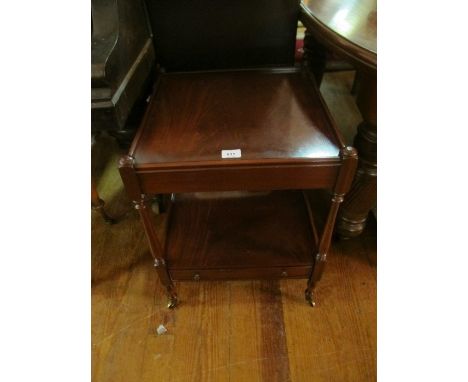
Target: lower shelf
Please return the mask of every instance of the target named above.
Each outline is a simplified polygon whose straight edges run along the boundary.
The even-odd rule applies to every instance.
[[[176,194],[170,218],[166,243],[166,259],[171,279],[178,280],[283,278],[287,277],[304,278],[308,277],[312,268],[314,255],[317,247],[304,197],[301,191],[275,191],[268,193],[225,193],[221,195],[205,194]]]

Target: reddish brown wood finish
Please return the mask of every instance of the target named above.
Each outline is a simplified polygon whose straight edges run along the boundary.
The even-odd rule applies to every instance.
[[[163,251],[157,235],[155,229],[151,216],[149,199],[144,195],[142,195],[140,201],[135,201],[135,207],[138,211],[140,215],[146,234],[150,247],[151,252],[154,258],[154,265],[157,271],[159,277],[162,283],[166,288],[170,300],[169,301],[168,307],[172,308],[176,306],[178,302],[177,294],[167,269],[166,261],[163,256]]]
[[[363,117],[363,121],[358,127],[358,131],[353,143],[359,152],[359,166],[352,187],[343,204],[337,225],[337,230],[340,235],[345,238],[355,237],[363,232],[367,219],[370,210],[375,207],[377,195],[377,112],[377,87],[376,72],[362,72],[360,78],[359,90],[357,96],[357,104]]]
[[[305,74],[295,71],[260,71],[198,73],[162,75],[144,120],[130,151],[134,158],[134,164],[142,194],[206,191],[214,190],[223,191],[243,189],[248,190],[261,190],[305,188],[333,188],[340,164],[339,151],[343,144],[340,137],[332,127],[331,117],[313,83]],[[234,160],[221,160],[221,149],[242,149],[242,158]],[[137,196],[139,191],[132,190],[132,194]]]
[[[170,268],[170,274],[175,279],[197,279],[236,278],[307,277],[312,267],[317,246],[309,222],[308,214],[301,191],[276,191],[267,193],[240,193],[223,195],[201,194],[184,194],[176,195],[167,241],[166,258]]]
[[[310,277],[306,296],[312,303],[312,290],[320,277],[330,242],[338,206],[351,181],[355,170],[349,158],[355,159],[355,151],[344,146],[313,80],[301,72],[245,71],[162,75],[139,131],[127,156],[121,159],[120,172],[129,195],[138,207],[161,280],[169,293],[171,307],[178,302],[171,279],[206,279]],[[301,192],[280,191],[265,197],[253,197],[236,200],[195,201],[183,195],[173,199],[165,253],[152,226],[147,201],[149,196],[158,193],[247,190],[293,190],[302,188],[326,188],[334,190],[333,203],[317,249],[317,232],[314,227],[309,204],[304,202]],[[220,159],[221,149],[242,149],[242,157],[238,159]]]
[[[178,303],[171,278],[188,279],[310,277],[308,296],[311,302],[312,289],[319,277],[321,264],[328,250],[339,203],[354,174],[354,168],[348,158],[355,153],[346,148],[321,97],[314,78],[300,68],[272,69],[277,64],[284,64],[290,44],[292,57],[294,45],[289,32],[296,29],[298,2],[276,1],[256,18],[245,9],[258,9],[259,4],[244,2],[229,2],[229,7],[242,14],[244,19],[236,17],[232,28],[216,30],[227,45],[213,44],[212,25],[200,24],[200,20],[222,18],[227,15],[218,2],[214,8],[205,8],[193,3],[183,7],[155,0],[152,4],[152,15],[161,64],[170,70],[227,67],[234,70],[176,73],[161,72],[142,124],[128,154],[120,161],[120,172],[129,195],[139,210],[161,281],[168,291],[171,307]],[[176,195],[171,204],[166,244],[167,252],[161,246],[151,221],[149,199],[155,194],[189,193],[207,191],[276,190],[268,196],[237,199],[202,201]],[[314,227],[309,203],[304,201],[301,191],[283,191],[315,188],[333,189],[335,193],[325,228],[320,237]],[[248,52],[253,42],[257,53],[267,48],[269,67],[245,70],[238,69],[255,66],[255,58],[239,52]],[[270,23],[274,18],[277,28],[253,41],[241,37]],[[164,20],[175,11],[185,23],[187,30],[167,29]],[[241,149],[241,158],[223,159],[220,151]],[[201,34],[195,36],[190,31],[196,23]],[[181,52],[174,43],[186,44]],[[206,47],[211,53],[204,58],[202,53]],[[277,36],[274,41],[267,41],[272,36]]]
[[[314,267],[310,276],[305,294],[306,298],[313,307],[315,304],[312,294],[317,282],[321,279],[327,257],[327,254],[330,247],[333,230],[339,207],[350,187],[355,173],[358,161],[357,151],[353,148],[347,147],[342,149],[340,154],[343,161],[333,192],[332,201],[331,205],[320,241],[317,255],[316,255]]]
[[[196,73],[163,75],[151,103],[148,115],[143,124],[141,134],[135,148],[135,167],[149,163],[155,166],[159,164],[195,162],[197,168],[200,161],[221,161],[221,149],[242,149],[242,160],[287,159],[296,158],[306,160],[330,158],[334,159],[338,157],[341,143],[333,132],[330,121],[320,102],[320,96],[314,89],[314,85],[305,74],[299,72],[269,71],[251,71]]]
[[[219,191],[248,190],[273,190],[307,188],[329,188],[333,186],[339,169],[339,163],[327,162],[315,165],[311,163],[295,164],[274,164],[259,162],[253,165],[221,166],[217,168],[170,169],[160,170],[162,169],[140,171],[136,169],[141,186],[145,193],[159,193],[209,191],[215,190]]]

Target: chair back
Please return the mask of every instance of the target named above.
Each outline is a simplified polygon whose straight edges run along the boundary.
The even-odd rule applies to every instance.
[[[299,0],[147,0],[150,23],[153,31],[156,54],[156,59],[166,71],[181,71],[290,66],[294,65],[295,40],[299,10]]]

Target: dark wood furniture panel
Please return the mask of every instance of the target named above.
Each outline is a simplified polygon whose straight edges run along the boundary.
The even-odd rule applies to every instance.
[[[220,160],[221,149],[242,149],[242,161],[249,160],[275,158],[302,158],[307,159],[322,158],[338,158],[341,143],[339,137],[333,131],[329,117],[321,104],[319,95],[314,89],[314,84],[305,73],[290,68],[287,72],[270,70],[218,72],[162,75],[151,103],[150,109],[142,125],[141,133],[134,146],[136,164],[173,162],[208,161]]]
[[[176,279],[175,275],[184,277],[192,273],[191,279],[216,278],[223,276],[231,276],[242,277],[241,269],[247,271],[243,278],[276,275],[280,277],[299,276],[307,277],[313,264],[315,252],[317,248],[304,199],[302,191],[277,191],[260,193],[256,192],[244,192],[215,194],[209,193],[179,194],[175,196],[166,245],[166,258],[171,276]],[[217,271],[211,277],[207,270]],[[268,268],[266,275],[263,268]]]
[[[154,49],[143,0],[91,0],[92,30],[91,53],[91,102],[92,132],[110,131],[118,137],[132,136],[132,132],[126,132],[126,122],[135,103],[141,96],[146,83],[152,74],[155,60]]]
[[[208,191],[212,190],[215,184],[218,191],[251,190],[276,190],[296,188],[310,189],[317,188],[333,188],[340,166],[339,162],[326,161],[322,164],[316,165],[308,163],[293,165],[268,165],[264,163],[260,165],[242,166],[234,167],[235,163],[230,166],[219,166],[222,168],[195,169],[185,169],[179,170],[173,169],[150,171],[137,171],[141,189],[146,193],[162,193]]]
[[[299,0],[199,0],[195,1],[189,0],[168,1],[164,0],[147,0],[150,20],[155,38],[156,53],[163,69],[171,71],[201,70],[274,66],[292,66],[294,62],[295,39],[299,7]]]

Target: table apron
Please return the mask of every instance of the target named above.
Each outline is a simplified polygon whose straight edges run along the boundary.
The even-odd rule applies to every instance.
[[[226,191],[249,190],[253,191],[270,190],[305,189],[334,188],[341,164],[316,165],[280,166],[238,167],[218,169],[220,168],[164,170],[154,170],[136,171],[141,191],[146,194],[165,193],[199,192],[212,191]]]

